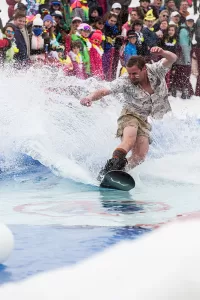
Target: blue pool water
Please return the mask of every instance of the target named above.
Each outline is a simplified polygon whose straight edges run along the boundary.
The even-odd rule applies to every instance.
[[[150,230],[130,227],[119,227],[115,228],[111,227],[74,227],[52,226],[30,226],[18,225],[16,226],[10,226],[15,238],[15,249],[5,265],[0,267],[0,283],[16,281],[26,278],[31,275],[46,271],[53,270],[57,268],[71,265],[89,257],[117,243],[122,240],[133,239]]]

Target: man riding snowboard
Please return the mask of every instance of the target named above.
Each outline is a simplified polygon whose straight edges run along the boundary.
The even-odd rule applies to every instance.
[[[124,105],[120,116],[118,122],[117,137],[121,137],[121,144],[114,150],[112,158],[108,160],[105,166],[100,172],[98,178],[100,181],[106,173],[112,170],[123,170],[127,163],[126,154],[132,150],[132,154],[128,161],[130,168],[132,168],[143,162],[148,152],[151,127],[147,120],[149,115],[156,119],[161,118],[168,112],[172,110],[171,109],[168,99],[168,92],[165,79],[166,74],[172,65],[177,59],[176,55],[170,51],[166,51],[159,47],[151,47],[151,54],[162,56],[160,61],[150,64],[146,64],[143,56],[132,56],[129,60],[126,67],[128,74],[118,78],[111,83],[109,88],[103,88],[98,90],[84,98],[80,101],[82,105],[91,106],[93,101],[98,100],[107,95],[112,94],[123,93],[124,99]]]

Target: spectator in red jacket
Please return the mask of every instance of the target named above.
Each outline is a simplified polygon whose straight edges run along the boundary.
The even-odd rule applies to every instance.
[[[9,39],[5,38],[4,39],[2,35],[0,38],[0,65],[2,66],[4,62],[6,56],[6,52],[10,47],[11,49],[11,41]]]
[[[4,39],[0,39],[0,49],[9,48],[10,46],[10,41],[6,38],[2,38]]]

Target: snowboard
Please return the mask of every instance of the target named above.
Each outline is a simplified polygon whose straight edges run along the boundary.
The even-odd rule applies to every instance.
[[[135,182],[132,176],[129,174],[123,171],[114,170],[107,173],[105,175],[102,180],[100,184],[100,187],[104,188],[121,190],[124,191],[129,191],[135,187]]]

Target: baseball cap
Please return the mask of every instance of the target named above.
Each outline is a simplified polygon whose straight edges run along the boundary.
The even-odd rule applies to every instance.
[[[180,16],[179,12],[177,11],[175,11],[171,13],[170,17]]]
[[[136,37],[137,39],[137,35],[134,30],[129,30],[127,33],[127,38]]]
[[[61,2],[59,1],[53,1],[52,0],[51,5],[60,5],[61,7]]]
[[[120,3],[114,3],[111,8],[113,9],[117,9],[117,8],[121,9],[122,7]]]
[[[78,21],[82,22],[82,19],[79,17],[75,17],[72,19],[72,24],[74,21]]]
[[[61,12],[57,10],[55,11],[51,14],[51,15],[55,17],[59,17],[61,20],[63,17],[63,16]]]
[[[192,20],[195,21],[194,18],[194,16],[190,15],[189,14],[186,18],[186,21]]]

